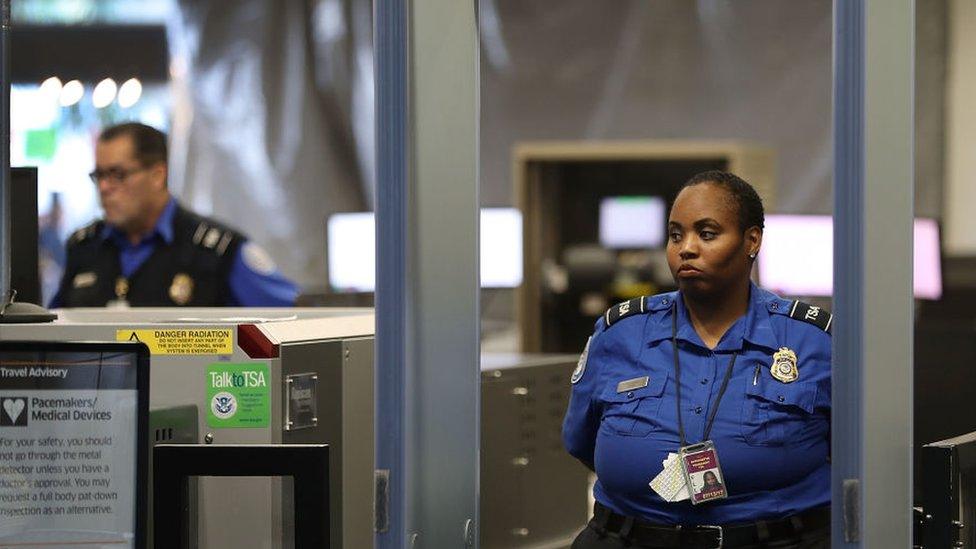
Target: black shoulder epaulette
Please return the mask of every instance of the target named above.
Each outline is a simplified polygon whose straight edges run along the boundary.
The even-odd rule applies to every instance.
[[[798,320],[814,325],[821,329],[829,334],[832,322],[832,314],[828,311],[820,307],[810,305],[798,300],[791,302],[789,313],[789,317]]]
[[[236,249],[237,244],[244,238],[239,232],[227,226],[220,222],[188,210],[178,203],[173,219],[174,230],[184,239],[189,239],[192,244],[216,255],[221,258],[230,250]]]
[[[215,252],[219,256],[223,256],[231,243],[238,234],[234,231],[221,226],[209,220],[200,220],[193,232],[192,240],[193,244]]]
[[[99,220],[100,221],[95,221],[79,229],[72,233],[67,241],[68,245],[76,245],[86,241],[95,236],[98,232],[103,222]]]
[[[672,298],[667,294],[662,295],[648,296],[643,296],[619,303],[608,309],[604,315],[604,321],[607,328],[622,319],[634,315],[647,313],[664,309],[671,305]]]

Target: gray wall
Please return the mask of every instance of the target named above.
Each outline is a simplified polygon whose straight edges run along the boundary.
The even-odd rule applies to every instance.
[[[519,141],[543,139],[738,138],[765,143],[777,150],[777,211],[791,213],[830,213],[832,204],[831,69],[832,3],[828,0],[785,2],[778,0],[688,0],[595,2],[556,0],[481,0],[482,64],[482,204],[503,205],[512,203],[511,147]],[[940,216],[943,172],[943,115],[945,59],[945,0],[918,0],[917,208],[922,215]]]
[[[511,148],[520,141],[547,139],[746,139],[769,145],[777,152],[777,212],[830,213],[832,200],[831,89],[831,0],[614,0],[608,3],[585,0],[480,0],[481,64],[481,203],[487,207],[512,204]],[[374,130],[369,0],[306,0],[294,3],[248,0],[230,11],[223,4],[180,1],[180,15],[172,29],[174,53],[187,67],[175,77],[174,128],[173,175],[174,187],[188,204],[237,226],[266,246],[285,271],[307,287],[325,286],[324,223],[329,212],[370,208],[373,194]],[[917,0],[916,212],[941,218],[945,151],[946,0]]]

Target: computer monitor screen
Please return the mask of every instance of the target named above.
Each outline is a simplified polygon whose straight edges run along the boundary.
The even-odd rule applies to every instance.
[[[939,227],[936,220],[928,218],[916,218],[914,225],[914,262],[913,266],[914,288],[914,293],[916,297],[924,299],[937,300],[941,298],[942,292],[941,253]]]
[[[486,288],[514,288],[520,286],[522,279],[522,223],[521,212],[514,208],[482,208],[480,219],[480,267],[481,287]]]
[[[766,289],[782,295],[795,296],[830,296],[832,292],[832,218],[828,216],[784,215],[767,215],[758,262],[759,281]]]
[[[375,288],[375,230],[373,213],[369,212],[341,213],[330,215],[327,228],[329,284],[335,292],[372,292]],[[480,222],[480,266],[481,286],[488,288],[514,288],[522,283],[522,215],[516,208],[482,208]]]
[[[616,196],[603,198],[600,203],[599,222],[599,240],[602,247],[617,249],[662,247],[665,238],[666,210],[665,202],[661,197],[651,196]]]
[[[373,292],[375,287],[375,227],[373,213],[369,212],[335,214],[329,217],[327,229],[327,253],[329,284],[334,291],[343,292]]]
[[[779,294],[791,296],[832,296],[833,254],[832,217],[808,215],[767,215],[758,265],[759,282],[766,288]],[[914,259],[913,272],[915,297],[923,299],[940,299],[942,292],[940,240],[938,224],[934,219],[916,218],[914,225]]]
[[[146,516],[148,391],[149,355],[145,345],[132,343],[80,343],[0,342],[0,546],[81,546],[144,547]]]

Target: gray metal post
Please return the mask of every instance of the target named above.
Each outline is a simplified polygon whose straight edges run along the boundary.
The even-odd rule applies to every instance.
[[[913,196],[914,0],[837,0],[834,4],[834,121],[835,125],[834,342],[832,444],[833,547],[911,548],[912,466],[912,236]]]
[[[9,64],[10,0],[0,0],[0,293],[0,303],[5,302],[11,286],[10,212],[10,89]]]
[[[400,549],[406,547],[405,449],[406,419],[405,369],[407,362],[407,318],[408,286],[406,277],[408,232],[407,183],[409,177],[407,76],[408,48],[407,31],[408,13],[404,3],[397,0],[376,0],[374,4],[375,84],[377,138],[376,229],[376,351],[375,355],[376,403],[376,468],[388,472],[386,490],[378,493],[376,548],[381,549]]]
[[[452,0],[426,0],[422,2],[376,1],[375,17],[378,168],[377,205],[377,466],[390,471],[389,530],[376,536],[378,548],[439,548],[476,546],[479,461],[479,423],[478,144],[478,51],[475,3]]]

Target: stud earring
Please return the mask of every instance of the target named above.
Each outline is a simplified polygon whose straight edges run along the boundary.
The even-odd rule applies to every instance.
[[[755,259],[756,257],[756,253],[753,253],[749,254],[750,259]]]

